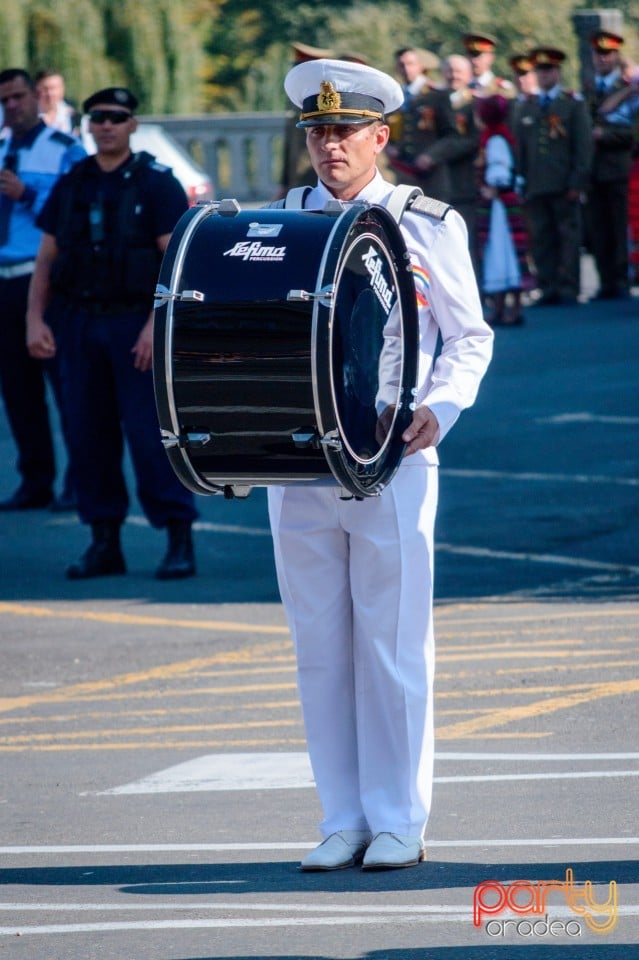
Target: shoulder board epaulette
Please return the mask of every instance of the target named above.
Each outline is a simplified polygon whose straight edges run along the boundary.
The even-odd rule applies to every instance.
[[[444,220],[449,211],[452,209],[450,205],[442,201],[426,196],[417,196],[410,204],[409,209],[413,212],[420,213],[440,220]]]
[[[571,90],[563,90],[562,92],[569,98],[575,101],[583,101],[584,97],[580,92]]]
[[[170,171],[171,168],[169,166],[162,164],[159,161],[155,160],[150,164],[150,168],[158,172],[164,173]]]
[[[75,138],[68,134],[58,130],[51,134],[50,139],[52,141],[63,144],[65,147],[69,147],[79,142]]]

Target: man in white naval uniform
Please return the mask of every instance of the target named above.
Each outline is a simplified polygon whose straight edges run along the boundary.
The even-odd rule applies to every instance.
[[[296,651],[299,687],[311,762],[324,815],[320,828],[324,841],[302,861],[301,870],[334,870],[361,863],[364,869],[408,867],[424,859],[424,833],[431,803],[434,746],[433,715],[434,639],[432,617],[433,577],[433,532],[437,501],[437,445],[464,409],[472,404],[492,353],[492,331],[484,322],[462,217],[436,201],[423,205],[434,214],[406,212],[400,226],[413,263],[420,320],[420,361],[415,413],[403,436],[407,445],[404,459],[390,485],[377,497],[342,499],[339,485],[294,485],[269,488],[269,509],[279,586]],[[401,86],[386,74],[364,65],[321,59],[293,67],[285,79],[286,93],[301,110],[300,125],[307,127],[307,147],[319,181],[303,201],[306,209],[323,208],[329,199],[360,200],[386,205],[395,190],[378,172],[375,161],[389,140],[385,114],[402,106]],[[442,339],[441,352],[433,363],[439,333]]]

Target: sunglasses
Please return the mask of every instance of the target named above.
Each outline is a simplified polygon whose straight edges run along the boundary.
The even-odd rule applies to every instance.
[[[89,122],[100,125],[108,121],[114,124],[122,124],[133,117],[131,113],[117,110],[97,109],[89,112]]]

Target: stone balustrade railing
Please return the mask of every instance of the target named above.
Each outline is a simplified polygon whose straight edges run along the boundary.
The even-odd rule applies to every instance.
[[[221,113],[187,116],[158,115],[141,117],[140,119],[160,123],[207,172],[213,181],[217,198],[232,197],[241,202],[267,201],[276,195],[282,172],[283,144],[286,112],[273,113]]]

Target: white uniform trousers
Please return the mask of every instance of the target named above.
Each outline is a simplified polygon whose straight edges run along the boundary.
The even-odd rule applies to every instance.
[[[434,643],[432,617],[433,533],[438,487],[437,467],[418,460],[403,464],[381,496],[360,500],[341,500],[339,487],[295,485],[269,488],[268,499],[279,586],[296,651],[299,687],[311,763],[324,815],[320,830],[325,837],[337,830],[363,830],[422,836],[431,804],[434,747],[433,716]]]

